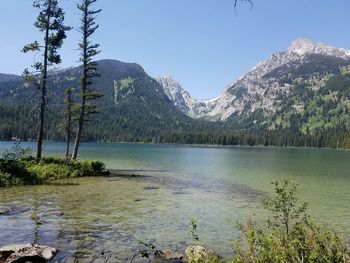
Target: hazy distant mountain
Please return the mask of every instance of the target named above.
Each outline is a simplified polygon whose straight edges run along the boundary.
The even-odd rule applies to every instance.
[[[195,100],[174,80],[168,77],[158,79],[169,98],[181,111],[194,118],[203,118],[209,120],[222,120],[233,121],[245,127],[261,125],[273,129],[280,127],[284,128],[294,126],[303,130],[326,126],[333,126],[344,122],[350,129],[350,51],[312,42],[306,39],[297,39],[286,51],[275,53],[268,59],[260,63],[241,78],[228,85],[220,96],[211,100]]]

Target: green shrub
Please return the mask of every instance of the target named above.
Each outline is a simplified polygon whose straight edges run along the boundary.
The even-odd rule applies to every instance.
[[[17,160],[5,159],[0,159],[0,187],[9,186],[14,186],[28,184],[34,184],[36,183],[36,179],[34,175],[29,172],[26,168],[25,164],[22,162]]]
[[[235,258],[230,262],[235,263],[241,263],[252,262],[250,263],[267,262],[275,263],[284,262],[290,263],[303,262],[307,263],[312,262],[324,263],[333,262],[346,263],[350,262],[348,249],[344,240],[335,232],[308,220],[295,224],[288,235],[284,232],[265,231],[259,226],[251,222],[241,226],[241,238],[236,243],[235,250],[236,254]]]
[[[54,180],[66,178],[70,176],[71,172],[68,166],[59,164],[51,163],[53,164],[44,164],[38,163],[40,164],[28,165],[27,168],[28,172],[33,175],[41,182],[49,181]]]
[[[225,261],[218,257],[208,257],[204,247],[196,246],[188,247],[194,249],[186,252],[189,263],[217,263],[221,262],[242,263],[346,263],[350,263],[350,252],[344,239],[336,232],[311,220],[307,213],[307,203],[299,204],[296,194],[297,190],[297,184],[292,181],[285,181],[281,183],[274,182],[275,193],[273,197],[264,201],[264,207],[271,213],[272,217],[266,221],[266,225],[259,225],[250,220],[247,223],[240,225],[240,238],[234,242],[235,255],[233,259]],[[197,223],[195,219],[191,219],[190,224],[190,233],[195,244],[199,244],[199,238],[197,232]]]
[[[310,220],[310,218],[306,213],[306,204],[298,205],[296,194],[297,186],[295,182],[284,181],[282,184],[275,182],[275,196],[265,202],[265,208],[269,210],[273,215],[273,219],[267,221],[267,227],[260,226],[250,221],[245,224],[240,226],[241,238],[235,244],[235,258],[230,262],[235,263],[261,263],[265,262],[276,263],[284,262],[289,263],[300,262],[307,263],[311,262],[324,263],[332,262],[337,263],[350,263],[349,251],[344,240],[335,232]]]
[[[25,183],[19,178],[17,178],[8,173],[6,173],[0,172],[0,187],[17,186],[22,185]]]
[[[31,154],[31,149],[22,147],[20,143],[18,142],[17,141],[13,147],[12,147],[11,151],[5,151],[2,155],[2,159],[7,160],[20,161],[25,158],[29,157]]]
[[[292,245],[293,243],[293,249],[290,257],[295,257],[295,263],[297,259],[304,258],[304,262],[350,262],[349,253],[346,243],[336,232],[309,220],[306,218],[304,221],[295,225],[291,233],[289,238]]]
[[[103,162],[99,161],[91,161],[91,166],[94,171],[98,173],[100,172],[104,172],[103,171],[105,168],[105,164]]]
[[[99,161],[74,161],[58,157],[44,157],[39,160],[27,155],[27,151],[17,145],[13,153],[9,152],[5,153],[0,160],[0,187],[24,185],[29,184],[40,184],[54,180],[72,177],[95,176],[102,175],[105,167],[103,163]]]
[[[97,161],[73,161],[62,158],[56,157],[46,157],[36,161],[31,161],[27,163],[27,168],[30,173],[34,174],[40,178],[45,181],[50,180],[62,179],[64,178],[73,177],[96,176],[101,174],[104,168],[104,163]]]
[[[45,157],[41,158],[39,162],[42,164],[52,164],[67,165],[71,162],[74,162],[68,159],[63,158],[55,156],[50,156],[52,157]]]
[[[73,168],[75,177],[92,176],[102,175],[102,173],[104,169],[104,165],[102,162],[96,161],[75,161],[70,164]]]

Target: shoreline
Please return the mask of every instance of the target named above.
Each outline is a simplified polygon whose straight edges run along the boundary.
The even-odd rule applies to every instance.
[[[294,146],[290,146],[258,145],[232,145],[210,144],[188,144],[166,143],[162,143],[140,142],[96,142],[90,141],[92,142],[82,142],[81,145],[87,144],[112,145],[136,145],[159,146],[167,146],[180,147],[203,148],[214,148],[221,149],[219,148],[228,149],[232,148],[235,149],[299,149],[322,150],[326,150],[341,151],[350,152],[350,148],[342,148],[320,147]],[[36,143],[36,141],[20,141],[14,140],[10,141],[6,140],[0,140],[0,143]],[[62,141],[44,141],[45,143],[50,144],[55,144],[66,143]]]

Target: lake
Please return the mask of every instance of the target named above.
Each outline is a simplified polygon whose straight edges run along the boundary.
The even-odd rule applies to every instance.
[[[196,217],[198,222],[200,241],[203,245],[212,248],[223,256],[229,256],[233,253],[232,245],[238,234],[237,225],[251,219],[261,222],[267,216],[262,207],[262,202],[273,190],[272,181],[290,179],[299,182],[299,198],[309,204],[309,213],[320,222],[340,231],[350,240],[350,152],[324,149],[272,148],[242,148],[164,145],[122,144],[82,144],[80,159],[91,159],[104,161],[109,169],[117,170],[122,176],[70,179],[56,185],[23,187],[0,190],[0,206],[13,209],[13,213],[6,216],[0,216],[0,245],[11,243],[36,242],[56,247],[61,251],[52,262],[104,262],[109,258],[109,262],[128,262],[141,247],[140,241],[150,242],[162,249],[184,250],[191,241],[188,231],[190,218]],[[44,150],[47,155],[62,155],[64,151],[64,143],[49,143]],[[8,142],[0,142],[0,152],[10,149],[14,143]],[[21,143],[26,147],[35,147],[34,143]]]

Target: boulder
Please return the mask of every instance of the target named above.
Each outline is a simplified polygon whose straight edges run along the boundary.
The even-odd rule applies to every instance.
[[[0,262],[13,263],[25,263],[29,262],[36,263],[45,263],[52,259],[56,255],[58,251],[54,248],[49,247],[47,246],[43,246],[35,244],[17,244],[15,245],[11,245],[0,247]]]
[[[185,263],[185,255],[182,253],[177,252],[170,250],[157,250],[155,253],[154,262],[157,263]]]
[[[212,258],[217,257],[217,256],[213,250],[209,249],[207,249],[199,245],[191,245],[186,249],[185,253],[187,261],[188,262],[201,262],[201,260],[206,260]]]

